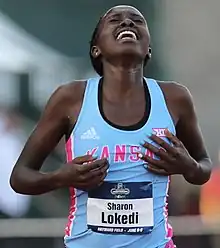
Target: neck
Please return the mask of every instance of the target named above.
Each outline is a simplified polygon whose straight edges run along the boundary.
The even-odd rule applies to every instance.
[[[104,75],[104,79],[103,90],[109,95],[113,95],[116,97],[121,97],[126,95],[130,93],[130,92],[134,92],[135,89],[138,89],[143,86],[143,65],[141,64],[135,67],[130,68],[121,66],[113,66],[115,65],[105,63],[105,65],[103,69]]]

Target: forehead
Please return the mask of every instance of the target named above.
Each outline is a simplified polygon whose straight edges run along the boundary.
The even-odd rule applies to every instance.
[[[136,16],[139,16],[143,18],[144,19],[145,19],[141,12],[134,7],[133,6],[123,5],[118,5],[120,6],[116,6],[108,10],[103,17],[105,18],[109,16],[121,14],[128,14]]]

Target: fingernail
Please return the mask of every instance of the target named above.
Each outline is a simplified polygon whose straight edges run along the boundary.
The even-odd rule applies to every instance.
[[[142,153],[138,153],[138,156],[140,159],[143,158],[143,154]]]
[[[147,164],[143,164],[144,168],[147,169],[148,167],[148,165]]]

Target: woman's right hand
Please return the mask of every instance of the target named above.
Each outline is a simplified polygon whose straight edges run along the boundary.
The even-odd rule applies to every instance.
[[[87,191],[96,187],[100,185],[103,181],[107,174],[107,169],[108,171],[109,165],[108,161],[106,158],[102,159],[97,159],[93,157],[90,155],[86,155],[81,157],[77,157],[70,162],[66,164],[56,172],[58,180],[59,186],[60,187],[73,187],[82,190]]]

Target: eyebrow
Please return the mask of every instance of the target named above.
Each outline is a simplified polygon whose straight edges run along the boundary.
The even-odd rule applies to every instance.
[[[143,16],[135,13],[130,13],[131,16],[135,17],[139,17],[143,19],[144,19]]]
[[[119,17],[123,14],[121,13],[112,13],[114,14],[110,14],[106,16],[106,19],[117,17]],[[135,17],[141,18],[141,19],[145,20],[143,16],[139,14],[133,13],[129,13],[130,16]]]
[[[106,16],[106,20],[107,19],[114,17],[118,17],[121,16],[121,13],[113,13],[115,14],[110,14]]]

